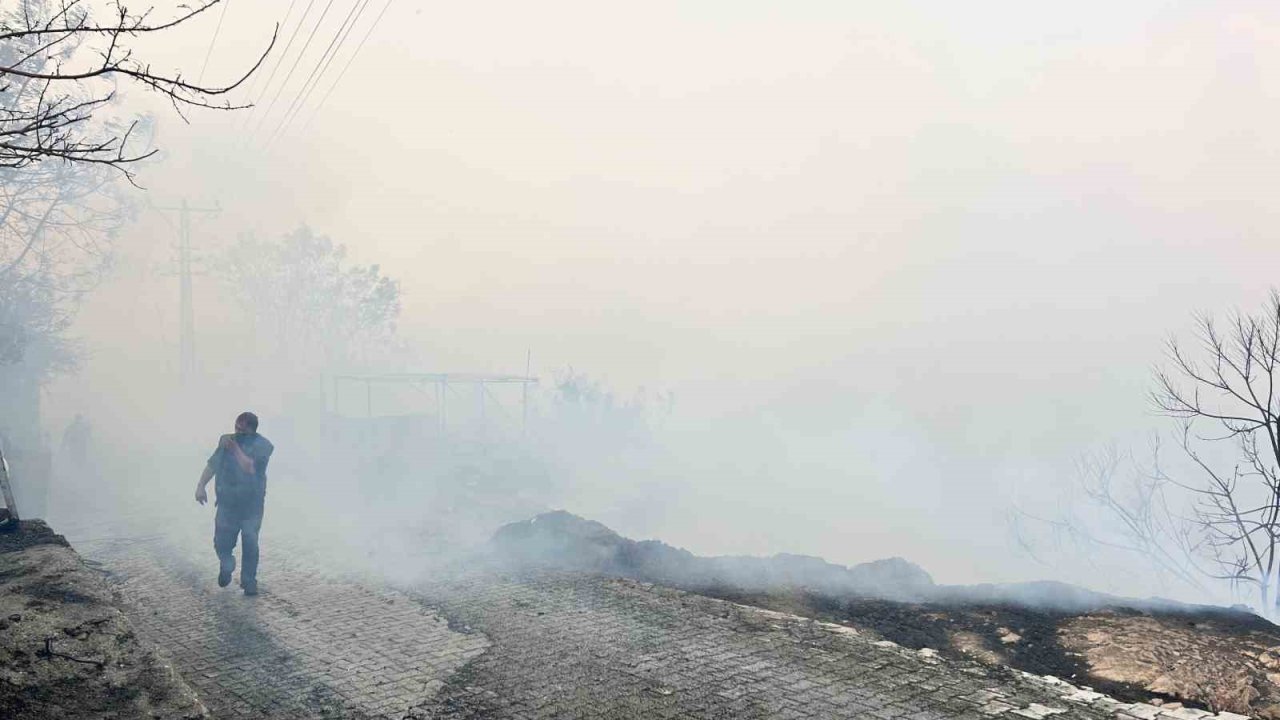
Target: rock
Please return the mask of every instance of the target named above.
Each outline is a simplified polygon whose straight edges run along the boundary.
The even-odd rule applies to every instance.
[[[1006,627],[1001,627],[997,629],[998,638],[1002,644],[1016,644],[1022,640],[1022,636]]]
[[[1258,660],[1261,665],[1271,670],[1280,669],[1280,659],[1273,655],[1268,651],[1263,651],[1257,655]]]

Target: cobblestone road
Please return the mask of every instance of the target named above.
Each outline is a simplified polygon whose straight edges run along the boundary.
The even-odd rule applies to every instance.
[[[905,649],[844,628],[630,581],[575,574],[469,569],[396,589],[325,570],[301,548],[276,539],[264,554],[261,597],[245,598],[235,588],[217,589],[212,551],[191,539],[148,538],[84,543],[80,551],[105,565],[118,584],[129,616],[143,636],[162,648],[217,718],[811,718],[956,718],[1015,717],[1195,719],[1205,713],[1119,704],[1101,695],[1013,672],[998,672]]]
[[[99,544],[90,555],[102,562],[116,580],[129,617],[142,635],[167,653],[216,718],[400,718],[426,698],[434,696],[448,678],[490,645],[483,635],[454,632],[443,619],[404,594],[383,588],[377,589],[288,567],[276,567],[258,598],[245,598],[236,587],[217,588],[208,561],[199,563],[167,542],[154,539]]]

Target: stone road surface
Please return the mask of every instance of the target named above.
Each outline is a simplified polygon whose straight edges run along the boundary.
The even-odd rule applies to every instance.
[[[139,634],[161,647],[217,718],[958,718],[1015,717],[1195,719],[1206,713],[1121,704],[1089,691],[1014,672],[998,672],[904,649],[853,630],[630,581],[585,575],[472,567],[437,573],[431,579],[397,584],[336,571],[301,546],[274,537],[264,550],[260,597],[247,599],[234,588],[218,589],[211,550],[195,536],[119,538],[79,543],[78,549],[110,570]]]

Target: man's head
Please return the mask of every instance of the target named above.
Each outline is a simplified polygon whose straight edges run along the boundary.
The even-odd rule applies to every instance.
[[[235,424],[235,432],[238,434],[247,434],[256,433],[258,426],[258,418],[254,413],[245,411],[236,417]]]

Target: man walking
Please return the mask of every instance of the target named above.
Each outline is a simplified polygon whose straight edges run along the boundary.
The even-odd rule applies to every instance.
[[[236,564],[233,552],[239,535],[242,542],[241,586],[246,596],[257,595],[257,568],[259,556],[258,540],[264,509],[266,482],[266,469],[274,447],[267,439],[257,433],[258,417],[250,412],[243,412],[235,419],[234,434],[221,436],[217,447],[209,459],[196,488],[195,499],[201,506],[208,501],[206,487],[210,479],[216,477],[216,507],[214,547],[220,562],[218,585],[225,588],[230,582]]]

